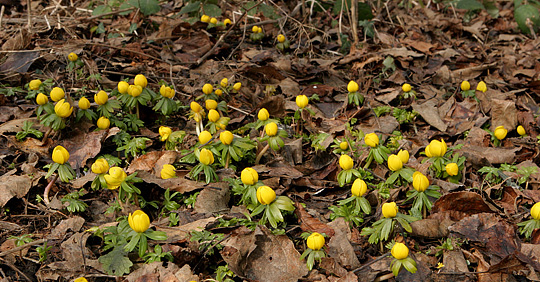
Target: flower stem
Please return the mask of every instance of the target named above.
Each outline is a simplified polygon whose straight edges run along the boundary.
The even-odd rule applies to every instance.
[[[50,202],[48,198],[48,195],[51,188],[56,181],[58,177],[58,174],[55,174],[51,180],[46,187],[44,191],[44,195],[43,198],[44,202],[47,206],[51,203]]]
[[[368,159],[366,160],[366,164],[364,165],[364,169],[370,168],[369,167],[373,159],[373,156],[374,152],[373,154],[371,150],[369,156],[368,154]]]
[[[268,149],[269,148],[269,144],[267,144],[259,153],[256,158],[255,163],[257,165],[264,154]]]

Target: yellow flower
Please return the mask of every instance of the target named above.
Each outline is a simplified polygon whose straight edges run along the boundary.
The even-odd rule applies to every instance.
[[[40,86],[43,83],[38,79],[34,80],[31,80],[29,83],[29,89],[32,90],[38,90]]]
[[[228,84],[228,80],[227,78],[223,78],[220,83],[221,87],[225,88],[225,86],[226,88]]]
[[[507,129],[504,128],[504,126],[498,126],[494,131],[494,135],[497,139],[501,140],[505,138],[507,134]]]
[[[407,83],[406,83],[402,85],[402,91],[405,92],[410,92],[412,89],[411,85]]]
[[[482,81],[478,83],[476,90],[484,92],[488,91],[487,90],[487,86],[485,82]]]
[[[70,156],[69,153],[64,147],[60,146],[56,146],[53,150],[52,156],[52,160],[56,163],[62,165],[67,162]]]
[[[97,120],[97,126],[98,128],[103,130],[109,128],[110,126],[110,120],[107,118],[103,116]]]
[[[127,175],[123,169],[119,167],[112,167],[109,169],[109,173],[104,176],[105,180],[107,184],[107,188],[111,190],[117,189],[120,186],[127,176]]]
[[[436,267],[438,269],[443,268],[445,265],[443,263],[439,262],[438,263]]]
[[[531,209],[530,214],[531,212],[531,215],[534,219],[539,220],[540,218],[540,202],[536,203],[535,203]]]
[[[296,98],[296,103],[299,108],[302,109],[306,107],[308,105],[309,101],[307,97],[308,96],[302,95],[298,95]]]
[[[253,185],[257,183],[258,181],[258,175],[257,171],[250,167],[246,168],[241,172],[241,181],[246,185]]]
[[[76,54],[72,52],[68,54],[68,57],[69,61],[74,62],[78,60],[78,58],[77,54]]]
[[[427,156],[430,157],[440,157],[444,156],[447,150],[447,146],[444,140],[442,138],[441,141],[436,140],[432,140],[425,150]]]
[[[41,93],[39,93],[36,98],[36,101],[38,105],[44,105],[48,103],[48,98],[45,94]]]
[[[348,84],[347,88],[348,92],[353,93],[358,91],[359,90],[359,86],[355,81],[351,80]]]
[[[370,133],[366,135],[365,134],[364,140],[366,145],[367,145],[374,148],[375,146],[376,148],[379,144],[379,137],[374,133]]]
[[[258,33],[258,31],[259,27],[257,26],[253,26],[252,29],[253,34],[254,33]]]
[[[160,126],[159,129],[159,135],[161,136],[160,140],[163,142],[167,140],[172,132],[172,129],[170,127],[164,126]]]
[[[408,162],[409,158],[409,152],[406,150],[400,150],[397,155],[401,160],[403,164],[406,164]]]
[[[142,92],[143,88],[141,86],[137,85],[130,85],[128,88],[128,94],[134,97],[138,97]]]
[[[214,110],[216,109],[218,105],[217,101],[216,101],[212,99],[209,99],[205,101],[205,105],[207,110],[211,110],[214,109]]]
[[[133,214],[130,213],[128,217],[129,226],[130,226],[132,230],[136,231],[138,233],[142,233],[146,231],[149,228],[150,224],[150,220],[147,214],[140,210],[136,210]]]
[[[403,168],[403,163],[402,161],[397,155],[393,154],[388,157],[388,168],[392,171],[397,171]]]
[[[98,159],[92,164],[91,169],[93,173],[98,174],[102,174],[106,173],[109,169],[110,168],[108,163],[106,159],[104,158],[100,158],[102,159]]]
[[[200,22],[209,23],[210,21],[210,16],[206,15],[202,15],[200,20],[202,21]]]
[[[160,173],[161,178],[164,179],[175,178],[176,176],[175,166],[168,164],[164,164]]]
[[[203,93],[208,95],[209,93],[210,95],[213,91],[213,86],[210,84],[205,84],[202,88]]]
[[[340,156],[339,163],[340,167],[344,170],[349,170],[353,168],[354,164],[354,163],[353,159],[349,156],[345,154],[344,154]]]
[[[73,111],[73,107],[67,102],[63,99],[59,101],[58,101],[55,106],[54,108],[56,115],[62,118],[65,118],[70,116]]]
[[[88,110],[86,109],[90,108],[90,104],[89,100],[85,97],[83,97],[79,100],[78,105],[79,109],[84,110]]]
[[[256,195],[259,202],[263,205],[267,205],[271,203],[275,200],[276,196],[275,191],[271,188],[268,186],[262,186],[257,189]]]
[[[212,152],[209,150],[205,148],[203,148],[200,152],[199,159],[201,163],[205,165],[209,165],[213,164],[214,160],[214,156]]]
[[[196,102],[194,101],[190,103],[190,107],[193,112],[197,113],[201,111],[202,109],[202,107]]]
[[[271,122],[265,126],[265,131],[268,136],[275,136],[277,134],[278,130],[277,124],[273,122]]]
[[[420,172],[419,171],[415,171],[413,175],[413,188],[419,192],[422,192],[426,190],[429,186],[429,181],[427,177]]]
[[[258,119],[262,121],[264,121],[268,120],[269,116],[269,112],[265,108],[261,108],[258,113]]]
[[[262,33],[263,31],[261,27],[258,27],[257,29],[257,33]]]
[[[215,93],[217,96],[221,96],[223,93],[224,92],[220,89],[216,89],[215,92]]]
[[[348,148],[348,143],[346,141],[342,141],[339,145],[341,150],[347,150]]]
[[[396,216],[398,211],[398,208],[395,202],[392,202],[388,203],[384,203],[382,206],[382,213],[385,218],[392,218]]]
[[[229,19],[225,19],[223,23],[224,23],[225,27],[226,26],[230,24],[232,24],[232,21]]]
[[[277,41],[280,43],[283,43],[285,40],[285,36],[283,34],[279,34],[277,37]]]
[[[352,195],[356,196],[357,197],[363,196],[367,191],[367,184],[361,179],[356,179],[353,184],[351,188]]]
[[[94,95],[94,101],[99,105],[104,105],[108,100],[108,94],[104,91],[102,90],[100,91]]]
[[[86,278],[84,277],[80,277],[76,279],[72,282],[88,282]]]
[[[219,114],[216,110],[212,109],[213,110],[209,110],[208,115],[208,119],[212,122],[216,122],[220,119],[220,115]]]
[[[129,83],[124,81],[120,81],[117,86],[119,93],[123,94],[127,94],[128,93]]]
[[[234,137],[232,133],[229,131],[224,131],[220,133],[220,141],[225,145],[230,145],[232,142]]]
[[[239,82],[238,82],[233,85],[233,89],[236,91],[239,91],[241,88],[242,84]]]
[[[520,124],[517,128],[517,133],[521,136],[522,136],[526,135],[526,132],[523,126],[521,125]]]
[[[211,140],[212,136],[213,135],[209,132],[205,130],[200,133],[198,137],[201,144],[205,144]]]
[[[404,244],[402,243],[396,242],[392,248],[391,251],[391,253],[394,258],[399,260],[407,258],[409,255],[409,251],[408,247]]]
[[[51,91],[50,94],[51,100],[55,102],[56,102],[64,98],[65,97],[65,93],[63,89],[58,87],[54,87]]]
[[[459,168],[457,164],[455,163],[450,163],[445,166],[446,171],[450,176],[454,176],[458,174]]]
[[[470,84],[469,82],[465,80],[465,81],[462,82],[460,88],[461,86],[461,90],[463,91],[467,91],[470,90]]]
[[[162,85],[160,88],[160,93],[163,97],[168,98],[173,98],[175,95],[175,90],[168,86]]]
[[[313,232],[307,239],[307,247],[315,251],[317,251],[321,249],[324,246],[325,242],[325,237],[320,234],[316,232]]]
[[[217,22],[219,21],[215,18],[213,17],[210,19],[210,23],[215,24],[219,23]]]
[[[134,85],[141,86],[139,87],[144,88],[146,87],[148,83],[147,79],[144,75],[140,74],[139,74],[135,76],[134,81]]]

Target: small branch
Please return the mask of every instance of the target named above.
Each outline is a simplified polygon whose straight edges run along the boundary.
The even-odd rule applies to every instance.
[[[49,192],[51,188],[56,181],[58,177],[58,174],[55,174],[51,180],[46,187],[44,191],[44,195],[43,198],[44,202],[48,207],[50,203],[48,197]]]
[[[43,243],[49,241],[46,239],[38,239],[40,240],[33,241],[23,245],[0,253],[0,257],[3,257],[9,254],[14,253],[27,248],[31,247],[35,245],[39,245]]]
[[[360,271],[364,269],[370,265],[385,258],[391,254],[389,253],[387,253],[369,262],[358,268],[354,270],[353,269],[353,273],[359,272]]]

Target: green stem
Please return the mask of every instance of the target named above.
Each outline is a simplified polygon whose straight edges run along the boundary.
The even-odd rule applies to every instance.
[[[225,164],[225,168],[227,169],[229,165],[231,157],[230,153],[227,153],[226,163]]]
[[[269,148],[269,144],[267,144],[259,153],[256,158],[255,163],[257,165],[264,154]]]
[[[369,155],[368,154],[368,159],[366,160],[366,164],[364,165],[364,169],[370,168],[369,167],[373,159],[373,154],[374,154],[371,150]],[[372,150],[374,149],[370,149]]]

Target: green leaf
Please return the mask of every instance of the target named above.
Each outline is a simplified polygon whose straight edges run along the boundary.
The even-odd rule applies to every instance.
[[[386,241],[392,231],[393,224],[393,220],[391,219],[385,219],[380,234],[381,232],[381,236],[380,239],[384,241]]]
[[[180,10],[179,14],[190,13],[194,12],[199,10],[200,5],[200,1],[193,1],[195,2],[190,2]]]
[[[535,7],[531,5],[527,4],[528,5],[524,5],[517,7],[514,11],[514,17],[521,31],[525,34],[529,34],[530,30],[526,23],[529,18],[532,22],[534,30],[537,30],[540,25],[540,14],[539,10]]]
[[[205,14],[211,17],[220,17],[222,13],[222,11],[220,7],[214,4],[206,4],[203,6],[204,12]]]
[[[478,1],[476,0],[461,0],[457,3],[456,8],[460,9],[464,9],[472,11],[473,10],[485,9],[484,5]]]
[[[112,11],[111,7],[107,5],[99,5],[92,11],[92,15],[95,16],[97,16],[108,13]]]
[[[98,260],[103,265],[103,269],[110,275],[121,276],[130,273],[130,268],[133,264],[127,256],[128,252],[124,251],[122,245],[114,248],[111,252],[105,255],[101,256]]]
[[[128,4],[130,4],[134,7],[139,8],[143,14],[147,16],[156,13],[160,11],[161,7],[159,6],[159,2],[156,0],[129,0]]]

